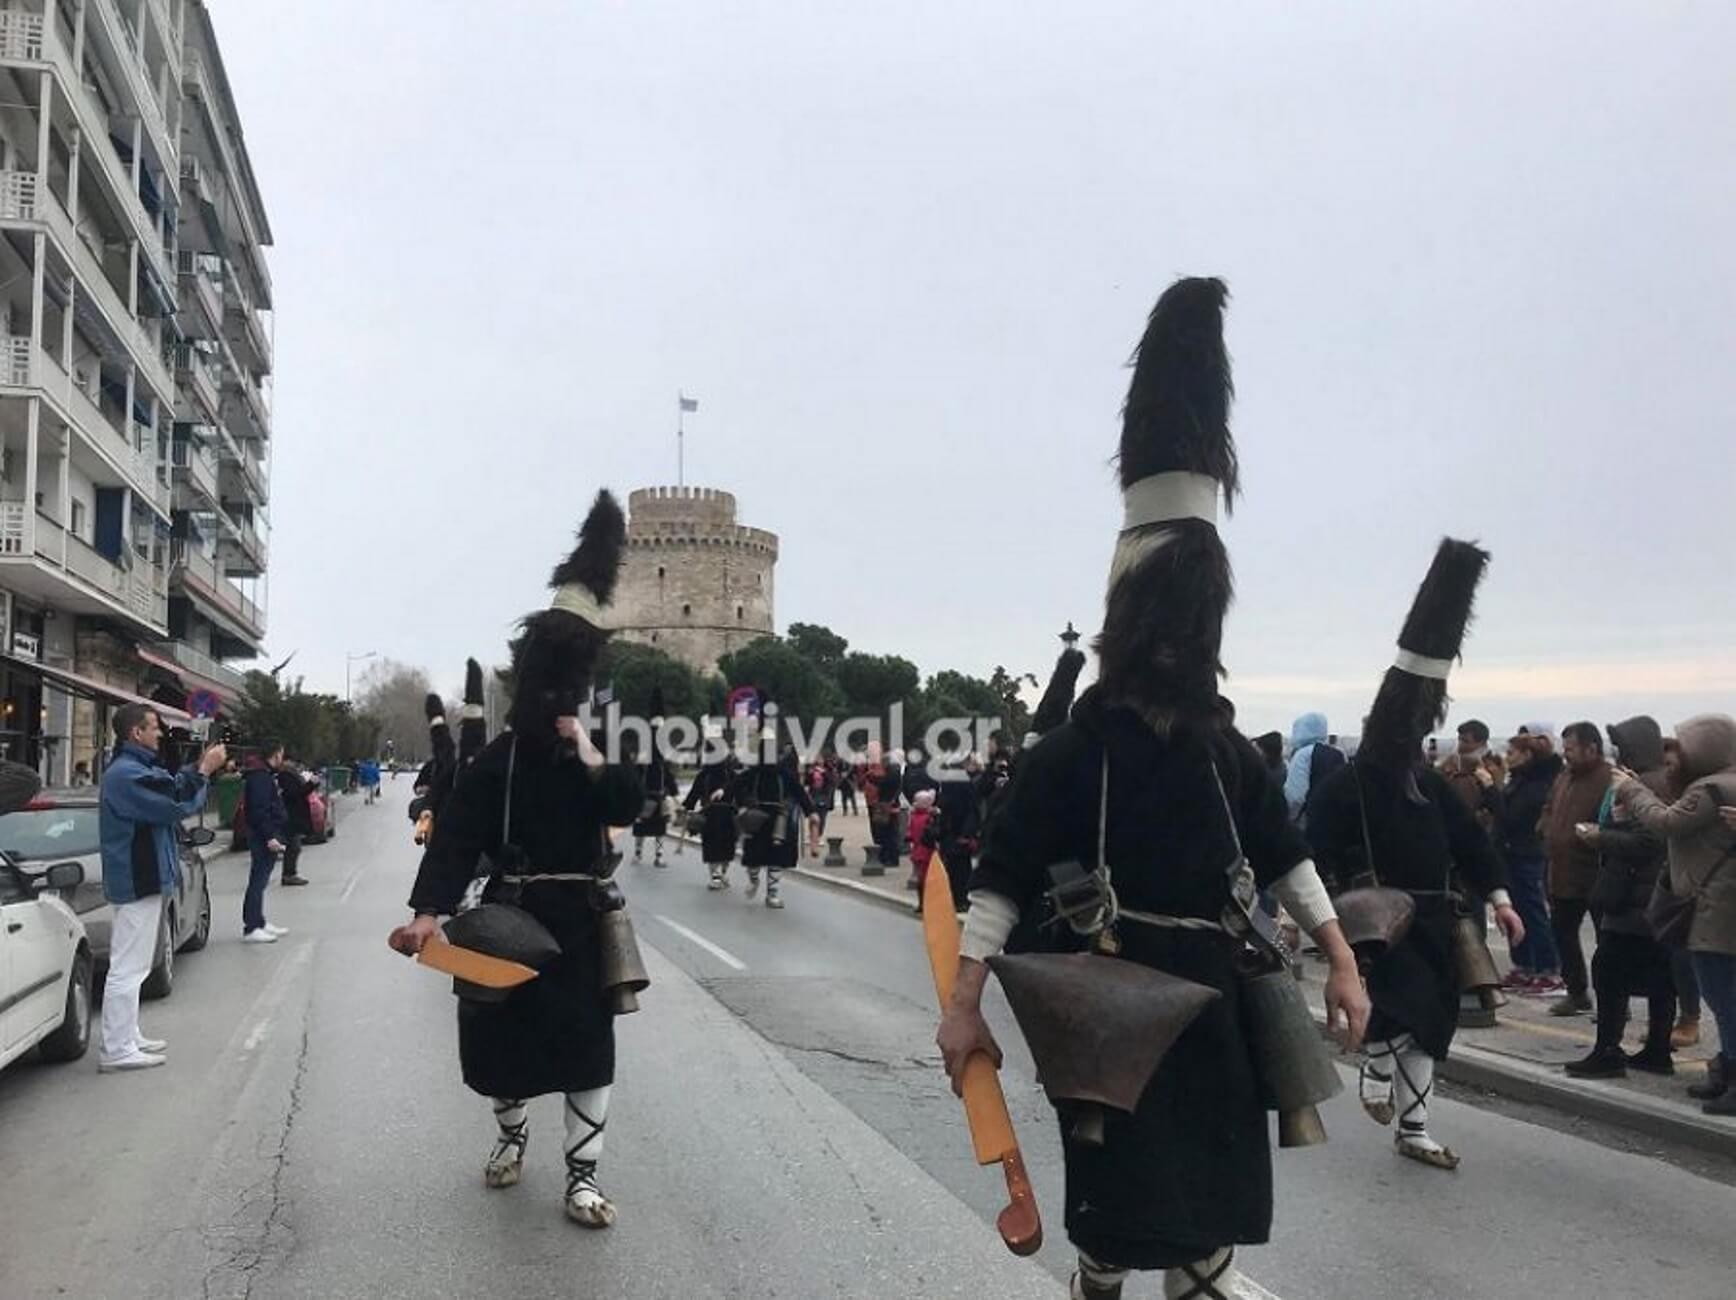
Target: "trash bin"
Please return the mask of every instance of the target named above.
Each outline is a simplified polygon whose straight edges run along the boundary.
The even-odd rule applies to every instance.
[[[333,766],[325,769],[326,788],[329,793],[334,794],[347,792],[350,788],[351,768],[340,766]]]
[[[217,777],[214,783],[214,795],[212,805],[218,827],[228,827],[233,824],[244,786],[244,778],[238,774],[224,774]]]

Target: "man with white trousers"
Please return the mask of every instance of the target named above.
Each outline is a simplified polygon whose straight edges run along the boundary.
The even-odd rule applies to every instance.
[[[210,778],[228,758],[222,745],[213,746],[202,756],[197,771],[169,772],[160,762],[161,718],[146,704],[127,704],[117,710],[113,720],[117,748],[102,778],[99,819],[104,892],[114,911],[102,1016],[101,1072],[115,1072],[150,1068],[165,1063],[167,1043],[143,1037],[139,1025],[139,992],[153,962],[165,896],[175,889],[180,868],[179,829],[182,820],[201,811],[208,797]]]

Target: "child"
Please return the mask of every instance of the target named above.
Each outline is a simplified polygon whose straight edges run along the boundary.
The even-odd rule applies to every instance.
[[[927,833],[936,816],[934,807],[935,797],[933,790],[922,790],[916,794],[910,815],[909,830],[910,852],[913,865],[913,875],[918,893],[919,907],[927,871],[934,853],[933,837]]]

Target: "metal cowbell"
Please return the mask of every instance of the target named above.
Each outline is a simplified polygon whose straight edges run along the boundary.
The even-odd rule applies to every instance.
[[[1243,979],[1240,989],[1244,1024],[1264,1106],[1279,1113],[1280,1146],[1288,1147],[1312,1145],[1325,1141],[1325,1129],[1313,1107],[1343,1091],[1343,1080],[1333,1063],[1297,980],[1287,968]]]
[[[1501,978],[1486,941],[1486,927],[1480,915],[1459,915],[1454,922],[1452,940],[1453,959],[1461,993],[1479,993],[1499,987]]]
[[[1408,933],[1415,916],[1416,906],[1414,898],[1404,891],[1386,887],[1366,887],[1345,891],[1333,901],[1345,939],[1361,963],[1370,963],[1401,942]]]
[[[1217,990],[1128,960],[1093,954],[1018,954],[989,958],[1033,1055],[1041,1082],[1052,1103],[1090,1103],[1131,1114],[1167,1052],[1206,1006],[1221,996]]]
[[[623,907],[598,914],[599,936],[598,940],[603,986],[611,998],[614,1014],[625,1015],[639,1010],[637,994],[649,986],[650,982],[639,950],[633,925],[627,909]]]

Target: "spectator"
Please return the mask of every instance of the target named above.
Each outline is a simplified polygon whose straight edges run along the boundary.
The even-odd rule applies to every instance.
[[[1479,720],[1470,720],[1458,727],[1457,750],[1439,764],[1439,769],[1455,793],[1474,816],[1477,823],[1499,843],[1497,829],[1502,823],[1505,799],[1489,747],[1489,728]]]
[[[1598,918],[1591,912],[1589,900],[1598,869],[1598,853],[1579,836],[1578,825],[1595,822],[1614,773],[1604,757],[1601,732],[1590,722],[1575,722],[1562,730],[1564,770],[1555,780],[1542,816],[1552,925],[1566,993],[1549,1009],[1552,1015],[1567,1017],[1591,1012],[1588,972],[1580,934],[1589,913],[1595,926]]]
[[[215,745],[203,753],[197,771],[185,770],[172,777],[157,759],[163,728],[158,713],[145,704],[123,704],[112,719],[117,747],[104,775],[98,809],[104,896],[113,907],[108,971],[104,991],[100,1072],[148,1069],[165,1063],[166,1042],[144,1038],[139,1027],[139,993],[154,960],[164,897],[176,887],[180,868],[179,826],[184,818],[202,810],[209,794],[209,777],[227,761],[224,746]]]
[[[1554,726],[1536,721],[1522,727],[1509,743],[1508,772],[1503,813],[1496,840],[1506,859],[1511,894],[1525,928],[1525,939],[1511,950],[1513,966],[1504,982],[1505,987],[1522,994],[1542,996],[1560,992],[1563,986],[1559,976],[1560,960],[1555,945],[1547,899],[1545,854],[1540,826],[1550,791],[1565,765],[1554,749]]]
[[[963,778],[941,782],[937,797],[937,815],[939,819],[939,852],[951,886],[955,910],[963,913],[968,907],[968,885],[980,836],[981,816],[980,785],[982,774],[981,760],[974,754],[965,759]]]
[[[1287,778],[1287,769],[1284,759],[1284,744],[1282,734],[1274,730],[1256,738],[1255,743],[1261,754],[1268,772],[1276,786],[1282,789]]]
[[[1327,743],[1328,719],[1322,713],[1305,713],[1295,720],[1292,730],[1292,752],[1284,785],[1284,791],[1291,818],[1306,830],[1307,806],[1311,793],[1322,787],[1327,777],[1347,762],[1341,750]]]
[[[76,788],[82,788],[89,787],[92,783],[90,765],[87,760],[79,760],[74,766],[71,777],[71,787]]]
[[[837,786],[840,798],[840,815],[859,816],[857,794],[858,782],[857,769],[840,762],[837,766]]]
[[[1596,825],[1580,828],[1581,838],[1599,853],[1599,867],[1591,898],[1600,915],[1598,947],[1591,963],[1597,1014],[1596,1044],[1587,1056],[1566,1066],[1567,1075],[1585,1078],[1624,1077],[1629,1067],[1656,1074],[1672,1074],[1671,1043],[1676,1004],[1669,955],[1653,936],[1644,910],[1666,865],[1666,847],[1661,836],[1637,822],[1612,790],[1605,798]],[[1654,719],[1640,715],[1607,728],[1620,763],[1635,770],[1652,793],[1664,795],[1667,790],[1661,731]],[[1649,1015],[1646,1044],[1642,1051],[1629,1057],[1622,1050],[1631,997],[1645,996]]]
[[[1691,1048],[1700,1044],[1701,999],[1691,957],[1686,947],[1671,947],[1670,952],[1672,969],[1679,1007],[1679,1019],[1672,1036],[1672,1046],[1677,1049]],[[1667,784],[1666,798],[1672,803],[1684,794],[1688,783],[1682,778],[1680,745],[1673,736],[1663,741]]]
[[[1691,954],[1702,997],[1710,1005],[1720,1036],[1720,1056],[1709,1064],[1706,1083],[1689,1089],[1689,1095],[1705,1102],[1706,1113],[1736,1117],[1736,1013],[1736,843],[1731,835],[1736,822],[1729,814],[1736,801],[1736,719],[1714,713],[1691,718],[1677,727],[1682,778],[1689,783],[1682,797],[1668,806],[1632,772],[1622,772],[1617,794],[1638,822],[1667,838],[1671,891],[1678,897],[1696,900],[1686,946]]]
[[[913,879],[918,896],[918,910],[921,911],[923,887],[934,853],[934,846],[930,841],[929,832],[931,823],[935,818],[935,790],[922,788],[915,795],[909,821],[910,854],[913,867]]]
[[[809,769],[808,778],[810,796],[813,801],[818,821],[818,837],[823,837],[836,801],[836,771],[830,760],[822,759],[812,764]],[[818,839],[814,846],[814,855],[818,857]]]
[[[288,830],[288,816],[276,778],[284,757],[282,744],[267,740],[258,753],[250,756],[244,774],[244,800],[251,864],[243,905],[243,941],[251,943],[275,943],[288,929],[267,924],[264,913],[264,896],[278,855],[285,853]]]
[[[306,886],[309,882],[299,872],[299,862],[304,842],[314,831],[310,802],[311,788],[297,763],[287,761],[276,771],[276,780],[287,815],[287,832],[282,863],[281,884],[285,886]]]
[[[868,751],[868,763],[863,776],[862,792],[866,803],[872,839],[877,846],[879,863],[886,868],[898,866],[901,849],[900,836],[899,802],[902,783],[902,772],[893,756],[883,761],[878,742],[871,742]]]

